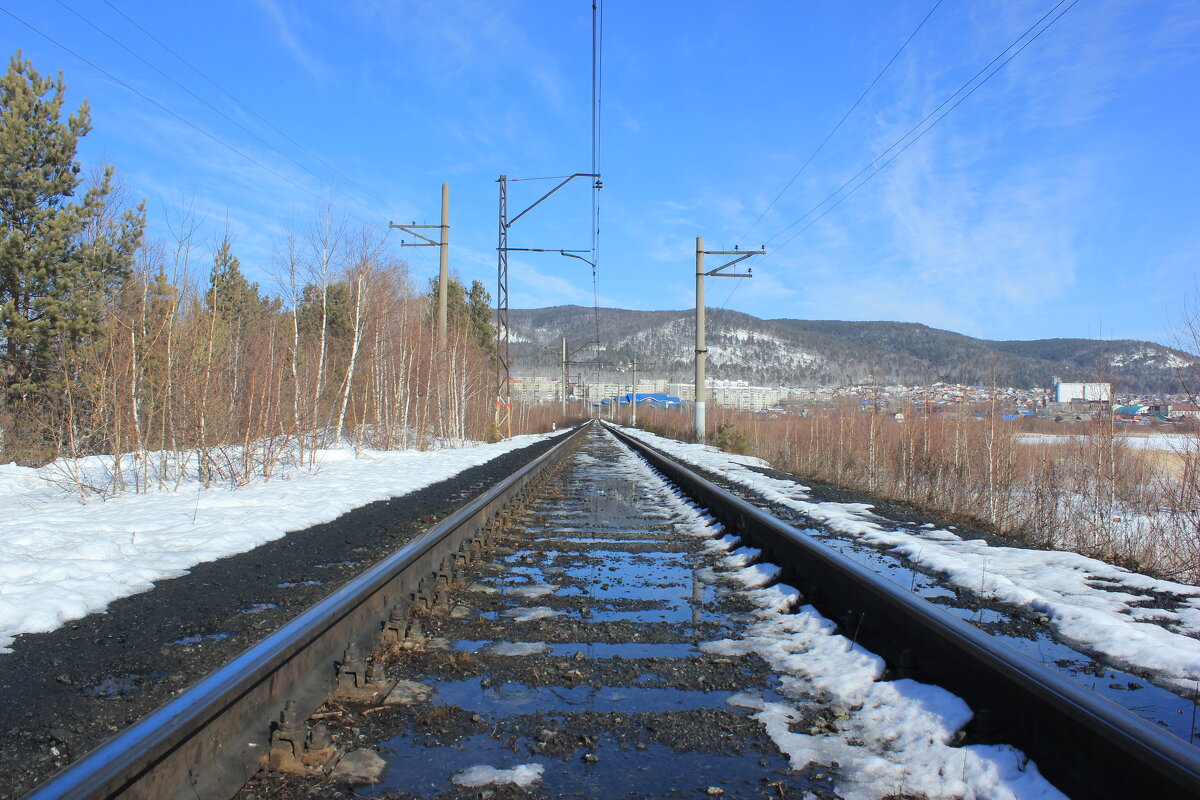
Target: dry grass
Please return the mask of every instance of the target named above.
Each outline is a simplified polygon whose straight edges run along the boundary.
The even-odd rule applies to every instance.
[[[857,404],[825,408],[809,416],[756,414],[720,409],[714,415],[708,441],[724,448],[755,455],[801,478],[859,491],[1019,539],[1033,546],[1074,551],[1139,570],[1189,582],[1200,580],[1200,450],[1182,448],[1175,452],[1124,447],[1111,419],[1071,427],[1068,437],[1028,442],[1017,422],[1003,421],[992,407],[960,407],[948,414],[910,415],[903,421],[859,408]],[[686,441],[691,437],[691,418],[684,413],[658,411],[645,415],[646,428]]]

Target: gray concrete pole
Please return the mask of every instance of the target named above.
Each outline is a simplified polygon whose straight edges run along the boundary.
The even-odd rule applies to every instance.
[[[567,357],[567,339],[563,336],[562,343],[561,372],[560,381],[561,403],[561,410],[564,421],[567,415],[567,400],[568,380]]]
[[[704,236],[696,237],[696,278],[695,383],[694,407],[695,411],[695,442],[704,444],[706,432],[705,413],[706,387],[706,366],[704,270]]]
[[[637,422],[637,404],[638,400],[637,383],[637,361],[635,358],[632,363],[632,409],[631,426],[636,428]]]
[[[448,183],[443,183],[442,188],[440,252],[439,284],[438,323],[438,350],[444,352],[447,346],[448,306],[448,241],[449,219],[449,187]]]

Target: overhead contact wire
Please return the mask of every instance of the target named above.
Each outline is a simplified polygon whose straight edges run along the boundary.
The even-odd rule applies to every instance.
[[[209,139],[234,153],[250,163],[291,186],[319,201],[323,200],[317,194],[257,160],[220,138],[195,124],[158,101],[142,92],[42,31],[1,6],[0,11],[90,67],[158,108]],[[371,224],[348,212],[347,214],[365,225]]]
[[[909,44],[941,4],[944,0],[938,0],[935,4],[865,89],[809,156],[798,170],[747,230],[737,241],[739,246],[795,182],[861,103]]]
[[[769,239],[767,243],[774,241],[804,221],[892,152],[936,115],[1008,53],[1020,44],[1019,48],[955,102],[922,131],[889,158],[857,186],[862,185],[935,126],[972,94],[1054,24],[1080,0],[1074,0],[1053,19],[1025,42],[1020,43],[1069,0],[1060,0],[1057,4],[1048,11],[934,109],[853,176],[798,218]],[[822,217],[846,198],[842,197],[816,219]],[[797,234],[784,241],[785,245],[793,240]],[[857,187],[846,195],[847,198]],[[808,229],[810,224],[801,231]]]
[[[324,159],[275,125],[198,68],[108,0],[104,0],[105,4],[153,41],[247,112],[350,185],[358,189],[368,196],[384,205],[388,203],[346,175]]]

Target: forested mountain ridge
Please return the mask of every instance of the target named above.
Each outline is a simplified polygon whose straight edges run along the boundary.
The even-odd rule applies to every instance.
[[[778,319],[764,320],[739,312],[711,308],[708,315],[707,338],[709,373],[714,379],[742,379],[758,385],[785,386],[846,385],[870,381],[873,372],[881,382],[915,384],[936,382],[1048,387],[1056,376],[1064,381],[1109,381],[1117,392],[1164,393],[1181,391],[1177,372],[1194,358],[1183,351],[1148,342],[1131,340],[1047,339],[1024,341],[988,341],[915,323]],[[644,311],[560,306],[510,311],[513,374],[557,374],[561,339],[565,336],[571,351],[599,337],[599,348],[585,347],[573,358],[577,362],[599,360],[612,366],[601,369],[607,375],[637,359],[645,366],[646,375],[690,382],[694,347],[694,314],[690,311]]]

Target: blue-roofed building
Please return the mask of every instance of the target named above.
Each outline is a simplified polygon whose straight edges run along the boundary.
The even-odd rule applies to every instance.
[[[1132,417],[1148,413],[1149,407],[1145,405],[1127,405],[1118,407],[1113,411],[1114,415]]]
[[[639,407],[675,408],[681,404],[681,398],[661,393],[637,392],[637,403]],[[630,392],[617,397],[618,404],[624,406],[632,404],[634,393]],[[602,398],[601,405],[608,405],[613,402],[613,398]]]

